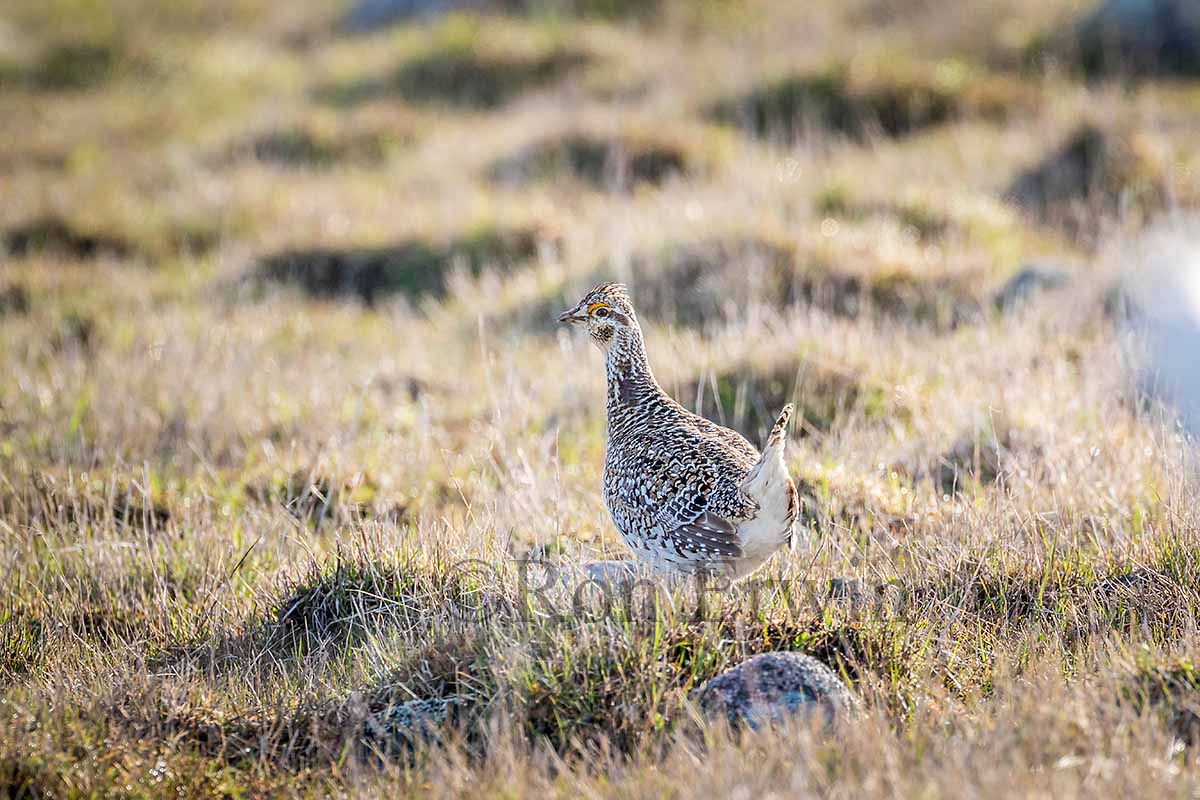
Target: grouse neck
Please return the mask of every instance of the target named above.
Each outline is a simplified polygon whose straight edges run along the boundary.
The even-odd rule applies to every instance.
[[[610,414],[624,407],[649,399],[656,399],[664,394],[654,377],[650,367],[641,333],[637,328],[626,328],[619,333],[607,352],[606,365],[608,392],[608,406]]]

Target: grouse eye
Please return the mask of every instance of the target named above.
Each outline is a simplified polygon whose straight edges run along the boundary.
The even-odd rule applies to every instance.
[[[610,316],[610,311],[607,307],[602,307],[597,309],[594,313],[596,317],[601,318],[606,318]]]

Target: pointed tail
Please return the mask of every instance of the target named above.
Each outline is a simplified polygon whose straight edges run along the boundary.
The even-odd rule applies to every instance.
[[[782,449],[784,443],[786,438],[786,429],[794,409],[792,402],[784,406],[772,428],[766,443],[763,449],[765,453],[776,448]]]
[[[786,428],[793,411],[793,405],[789,403],[783,408],[774,425],[763,448],[759,459],[740,484],[740,489],[757,498],[770,482],[772,476],[781,473],[786,478],[787,472],[783,454],[786,437]]]

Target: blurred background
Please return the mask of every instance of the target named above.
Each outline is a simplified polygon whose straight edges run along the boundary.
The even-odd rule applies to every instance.
[[[949,5],[928,0],[853,0],[849,2],[371,0],[309,3],[14,0],[0,10],[0,319],[9,371],[4,406],[8,458],[76,467],[124,461],[152,465],[159,486],[183,485],[202,465],[268,497],[293,474],[377,475],[375,488],[425,483],[399,469],[389,434],[469,453],[472,417],[506,418],[497,438],[554,436],[562,424],[583,427],[582,457],[599,437],[599,365],[581,360],[552,317],[601,279],[629,282],[668,387],[691,406],[756,438],[785,399],[800,401],[815,463],[863,450],[863,471],[906,463],[906,474],[950,487],[982,438],[1002,448],[994,419],[1015,430],[1049,423],[1065,399],[1003,378],[1017,360],[1044,380],[1096,357],[1108,376],[1131,360],[1141,388],[1196,386],[1161,371],[1188,371],[1196,303],[1154,310],[1191,290],[1143,292],[1149,261],[1159,288],[1195,264],[1196,228],[1187,213],[1200,199],[1200,10],[1192,0],[985,0]],[[1139,325],[1156,332],[1131,350],[1120,340]],[[1166,235],[1172,256],[1146,255]],[[570,363],[570,382],[546,382]],[[1134,398],[1114,384],[1098,394]]]

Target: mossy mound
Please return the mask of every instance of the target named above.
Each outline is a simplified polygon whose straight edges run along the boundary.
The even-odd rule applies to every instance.
[[[926,277],[898,271],[869,276],[850,275],[829,269],[805,272],[792,283],[793,299],[800,300],[838,315],[854,318],[869,312],[895,319],[904,319],[941,330],[949,330],[980,319],[981,306],[962,280],[949,276]]]
[[[63,36],[42,46],[35,56],[22,63],[14,63],[7,71],[6,82],[23,83],[35,89],[54,91],[83,90],[101,86],[116,78],[123,69],[138,66],[145,68],[131,53],[125,41],[117,36]]]
[[[691,174],[701,170],[703,158],[695,154],[684,140],[641,133],[622,134],[610,138],[583,132],[572,132],[560,137],[536,142],[494,165],[491,171],[492,177],[499,182],[519,182],[573,178],[597,188],[626,191],[638,185],[658,185],[674,176]]]
[[[738,124],[761,137],[793,142],[809,133],[826,132],[860,141],[878,137],[897,138],[958,118],[979,117],[999,120],[1010,114],[1027,112],[1039,102],[1033,89],[1001,76],[985,75],[960,62],[948,61],[933,65],[896,65],[884,63],[834,67],[813,73],[783,77],[737,98],[723,101],[711,108],[711,116],[720,121]]]
[[[123,258],[132,254],[134,249],[130,242],[120,237],[88,231],[80,228],[58,216],[46,216],[30,220],[5,231],[2,238],[3,250],[13,257],[26,257],[41,253],[80,260],[86,260],[104,257]]]
[[[917,241],[935,241],[952,229],[954,223],[943,213],[915,200],[908,200],[886,203],[856,199],[843,185],[832,185],[823,190],[817,197],[814,204],[814,211],[824,217],[858,223],[879,219],[892,219],[904,232],[910,232]]]
[[[27,313],[31,306],[30,294],[27,288],[21,284],[16,283],[0,287],[0,316],[9,315],[19,315]]]
[[[1084,124],[1042,160],[1019,175],[1009,188],[1007,197],[1034,218],[1063,228],[1073,235],[1086,236],[1094,234],[1104,220],[1116,216],[1141,221],[1166,205],[1168,200],[1166,160],[1148,133],[1125,126]]]
[[[450,272],[460,266],[477,276],[485,269],[506,270],[536,257],[544,246],[553,242],[543,230],[530,227],[519,228],[485,229],[446,243],[412,240],[382,247],[321,248],[288,250],[262,258],[251,275],[252,282],[290,285],[315,298],[352,298],[371,305],[389,296],[401,295],[413,300],[444,297]]]
[[[565,49],[532,58],[501,59],[472,53],[437,53],[403,67],[395,76],[395,91],[407,101],[419,103],[444,103],[475,108],[496,108],[525,91],[549,84],[582,66],[586,60],[582,54]]]
[[[978,318],[981,308],[965,280],[951,276],[924,276],[884,265],[876,272],[849,272],[838,266],[842,254],[809,247],[789,238],[751,234],[712,238],[667,246],[657,251],[638,253],[631,259],[627,279],[641,317],[658,323],[700,328],[715,327],[741,317],[756,305],[779,310],[806,305],[837,316],[854,318],[869,312],[947,330]],[[596,279],[611,279],[614,270],[597,270]]]
[[[495,109],[528,91],[550,85],[581,69],[590,60],[585,52],[557,42],[527,41],[501,37],[505,41],[493,41],[484,26],[454,25],[444,32],[439,43],[381,78],[371,78],[331,89],[328,93],[329,98],[340,103],[359,102],[378,98],[399,97],[411,103],[485,110]]]
[[[92,353],[101,339],[96,320],[90,313],[73,309],[69,309],[57,316],[56,322],[48,337],[47,342],[51,351],[57,354],[75,353],[87,355]]]
[[[332,137],[301,128],[292,128],[263,132],[234,148],[235,157],[244,158],[248,157],[260,162],[291,167],[325,167],[348,163],[376,163],[384,159],[389,141],[381,136],[363,135],[344,137]]]
[[[740,314],[754,302],[765,302],[775,305],[784,300],[786,278],[795,268],[797,253],[795,246],[788,240],[749,235],[715,238],[673,245],[656,252],[640,252],[631,259],[628,282],[640,316],[659,324],[674,324],[686,327],[703,327],[723,322]]]

